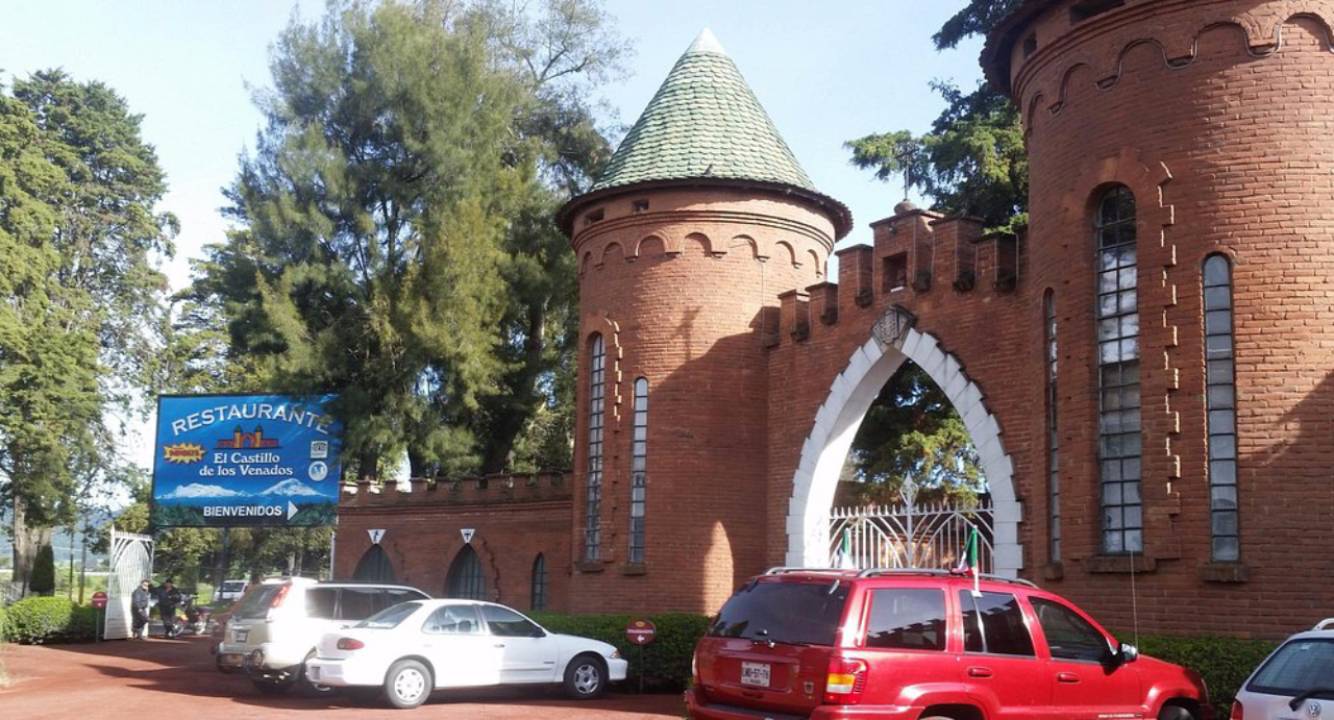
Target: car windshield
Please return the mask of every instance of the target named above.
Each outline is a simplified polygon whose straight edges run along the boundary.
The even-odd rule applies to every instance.
[[[239,592],[245,589],[245,583],[242,581],[237,581],[233,582],[229,581],[230,582],[224,582],[223,587],[223,592]]]
[[[259,586],[244,596],[233,614],[236,618],[249,619],[265,617],[271,607],[273,598],[286,586],[280,584],[273,584]]]
[[[789,644],[832,645],[849,591],[849,584],[831,579],[818,582],[786,581],[753,582],[736,593],[724,606],[708,631],[709,636],[740,638]]]
[[[356,624],[356,628],[379,629],[394,629],[423,605],[419,602],[405,602],[387,608]]]
[[[1275,652],[1256,674],[1247,689],[1254,692],[1284,696],[1294,696],[1316,690],[1315,697],[1334,699],[1334,639],[1300,639],[1290,641]]]

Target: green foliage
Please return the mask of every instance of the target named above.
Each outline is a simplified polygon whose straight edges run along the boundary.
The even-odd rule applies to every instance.
[[[8,630],[8,611],[4,606],[0,606],[0,643],[7,642],[9,637]]]
[[[75,604],[67,598],[55,597],[28,597],[7,607],[4,640],[24,644],[42,644],[64,642],[87,642],[95,639],[97,618],[95,609]]]
[[[905,478],[912,478],[922,499],[939,499],[945,497],[966,501],[974,499],[985,483],[980,470],[980,461],[965,425],[947,396],[917,365],[910,362],[904,364],[883,389],[870,408],[853,442],[850,466],[860,482],[852,486],[854,498],[860,503],[894,504],[900,501],[899,491]]]
[[[707,630],[709,619],[704,616],[681,613],[671,613],[646,616],[654,624],[657,632],[655,641],[643,648],[643,658],[641,663],[639,649],[626,639],[625,630],[630,621],[643,616],[611,614],[583,615],[568,615],[552,613],[533,613],[532,618],[552,632],[575,635],[595,639],[614,645],[629,663],[628,679],[636,684],[642,672],[645,689],[666,690],[677,690],[685,688],[690,679],[691,661],[695,645]]]
[[[1180,636],[1150,635],[1140,637],[1139,649],[1144,654],[1189,668],[1201,674],[1209,689],[1216,717],[1227,717],[1235,694],[1252,671],[1277,647],[1277,642],[1216,636]]]
[[[986,34],[1012,10],[1019,6],[1022,0],[968,0],[967,5],[950,18],[932,38],[938,50],[953,49],[963,40],[973,35]]]
[[[33,593],[39,595],[49,595],[55,591],[55,568],[53,547],[49,544],[44,544],[39,550],[29,583],[29,590]]]

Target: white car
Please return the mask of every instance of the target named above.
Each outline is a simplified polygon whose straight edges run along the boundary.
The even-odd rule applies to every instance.
[[[213,601],[217,602],[234,601],[239,599],[244,596],[246,590],[249,586],[248,581],[243,580],[224,580],[215,590]]]
[[[551,633],[521,614],[503,605],[469,600],[422,600],[406,602],[385,610],[348,629],[326,634],[319,644],[316,657],[306,661],[306,676],[309,683],[337,687],[382,687],[388,703],[399,708],[414,708],[426,700],[433,689],[510,685],[562,683],[569,695],[580,700],[598,697],[610,682],[625,680],[628,664],[612,645],[587,638]]]
[[[1334,617],[1318,623],[1313,630],[1293,635],[1275,650],[1246,681],[1236,696],[1231,712],[1231,720],[1334,720]]]

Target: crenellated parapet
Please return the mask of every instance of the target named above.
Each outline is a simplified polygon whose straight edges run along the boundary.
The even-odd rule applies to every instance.
[[[340,501],[342,507],[393,507],[498,505],[558,501],[569,501],[571,497],[571,478],[567,473],[544,472],[529,474],[497,474],[457,479],[415,478],[406,483],[376,484],[367,479],[343,485]]]
[[[839,320],[863,308],[908,302],[928,296],[949,296],[952,302],[984,303],[993,296],[1013,294],[1018,288],[1021,264],[1021,239],[1007,233],[986,233],[981,219],[920,210],[905,202],[896,207],[894,215],[872,224],[874,244],[852,246],[838,250],[838,282],[827,281],[778,294],[779,306],[765,316],[764,334],[766,346],[805,341],[837,324]]]

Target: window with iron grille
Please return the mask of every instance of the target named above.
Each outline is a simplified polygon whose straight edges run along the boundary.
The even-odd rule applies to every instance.
[[[1236,410],[1232,289],[1231,269],[1228,259],[1221,255],[1210,255],[1203,264],[1203,300],[1204,314],[1208,443],[1208,467],[1211,497],[1212,558],[1216,561],[1229,562],[1239,560],[1239,520],[1238,515]]]
[[[634,386],[634,412],[631,463],[631,485],[629,563],[644,563],[645,555],[646,472],[648,399],[649,388],[647,379],[641,377],[636,380]]]
[[[1108,553],[1133,553],[1143,551],[1143,532],[1141,490],[1141,426],[1139,325],[1137,287],[1136,209],[1134,195],[1124,186],[1116,186],[1105,192],[1099,200],[1094,225],[1097,254],[1097,329],[1100,401],[1099,412],[1099,451],[1102,519],[1102,551]]]
[[[605,352],[603,336],[595,333],[590,340],[588,434],[587,455],[585,548],[584,556],[587,561],[596,561],[600,555],[600,505],[601,501],[605,391]]]
[[[1046,373],[1046,421],[1049,505],[1049,559],[1051,563],[1061,562],[1061,519],[1059,463],[1059,441],[1057,377],[1058,365],[1057,320],[1053,290],[1048,290],[1044,297],[1044,346]]]
[[[545,559],[543,554],[539,553],[534,560],[531,577],[531,610],[536,611],[546,610],[547,605],[547,587],[548,579]]]
[[[460,551],[451,565],[447,578],[446,588],[448,598],[480,600],[488,600],[485,574],[481,561],[471,545],[465,545]]]

